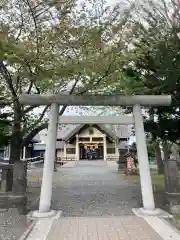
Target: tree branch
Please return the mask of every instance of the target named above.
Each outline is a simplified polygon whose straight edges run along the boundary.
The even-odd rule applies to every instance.
[[[99,84],[100,84],[101,81],[110,74],[110,70],[113,62],[115,58],[115,56],[113,60],[109,65],[108,68],[107,68],[102,77],[101,76],[95,84],[94,85],[92,80],[88,85],[85,90],[84,90],[79,93],[76,94],[78,95],[82,95],[89,90],[90,90]],[[89,87],[90,85],[90,89]]]
[[[31,79],[29,87],[27,91],[27,94],[30,94],[31,90],[33,86],[33,81]]]
[[[47,128],[48,127],[48,123],[44,123],[42,124],[31,131],[31,133],[23,139],[22,144],[22,148],[24,146],[30,141],[41,131]]]
[[[21,8],[21,4],[17,4],[19,5],[20,13],[21,22],[19,32],[16,38],[16,41],[18,41],[22,33],[22,31],[24,24],[23,14]]]
[[[39,47],[38,32],[38,28],[36,20],[36,16],[35,16],[33,8],[31,6],[31,2],[30,4],[29,0],[26,0],[26,4],[28,5],[32,18],[34,23],[36,35],[36,43],[37,51],[37,55],[39,55]]]
[[[28,87],[27,94],[30,94],[33,86],[34,85],[36,89],[38,95],[39,93],[40,95],[40,90],[37,86],[35,82],[35,77],[30,65],[27,61],[26,63],[28,68],[30,72],[31,77],[30,82],[29,89]],[[37,68],[36,69],[37,71]]]
[[[41,114],[41,115],[37,121],[31,126],[31,129],[37,129],[35,127],[41,122],[44,116],[44,115],[46,112],[49,106],[46,106]],[[22,146],[26,145],[35,135],[31,138],[30,137],[31,133],[32,134],[32,132],[26,137],[25,138],[22,143]]]
[[[38,106],[31,106],[27,107],[25,110],[24,108],[24,113],[26,114],[31,111],[35,108],[40,107]]]
[[[36,122],[37,127],[33,129],[28,136],[25,137],[22,144],[23,146],[25,145],[36,136],[39,132],[48,127],[48,123],[44,123],[40,125],[38,127],[37,124],[42,120],[42,119],[40,120],[40,121],[38,120],[38,123]],[[81,74],[80,72],[72,87],[70,91],[69,90],[69,95],[71,95],[74,91],[78,83],[79,79],[81,75]],[[109,64],[109,65],[108,69],[105,71],[104,75],[100,78],[96,84],[97,84],[101,81],[107,76],[109,72],[113,61]],[[66,109],[68,105],[64,105],[61,110],[60,109],[59,115],[62,115]],[[87,89],[82,92],[78,93],[78,95],[85,93],[85,92],[90,89]],[[35,127],[35,124],[34,125]]]
[[[39,132],[48,127],[48,123],[44,123],[38,126],[37,127],[37,122],[36,124],[37,128],[36,126],[23,140],[22,146],[26,145],[29,141],[33,139]],[[75,81],[70,91],[69,90],[69,95],[71,95],[74,91],[76,87],[79,80],[79,78],[81,74],[79,74],[79,76]],[[66,105],[64,106],[63,106],[59,113],[59,115],[62,115],[66,109],[67,105]],[[38,119],[38,122],[39,124],[42,119],[39,121]]]
[[[76,87],[79,80],[79,78],[81,74],[79,74],[79,76],[75,81],[69,93],[70,96],[74,91]],[[66,107],[69,105],[64,105],[61,110],[60,109],[59,115],[62,115],[66,109]]]
[[[5,80],[8,85],[9,89],[11,92],[13,96],[13,97],[17,98],[17,95],[13,86],[13,83],[11,75],[4,64],[2,60],[0,62],[0,70]]]

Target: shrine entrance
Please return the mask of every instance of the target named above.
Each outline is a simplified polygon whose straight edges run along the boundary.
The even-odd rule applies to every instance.
[[[93,144],[87,143],[83,143],[85,144],[80,143],[79,146],[79,159],[82,160],[102,160],[104,159],[103,150],[103,143],[91,143]]]
[[[52,95],[30,95],[28,94],[20,95],[19,100],[20,104],[37,106],[44,105],[50,105],[48,132],[43,173],[39,209],[34,215],[43,217],[55,213],[51,209],[52,185],[55,156],[56,146],[56,141],[58,118],[61,124],[79,124],[83,123],[92,124],[127,124],[125,125],[133,124],[135,125],[135,129],[139,167],[141,190],[143,206],[140,210],[142,214],[146,214],[153,215],[157,214],[155,206],[149,163],[146,141],[146,136],[145,136],[141,106],[155,106],[153,107],[162,106],[169,106],[171,103],[171,96],[167,95],[150,95],[128,96],[117,95],[113,96],[93,95],[85,95],[81,96],[62,94]],[[59,105],[72,106],[133,106],[133,116],[111,116],[107,117],[103,116],[64,116],[59,116]],[[107,153],[104,150],[104,155]]]

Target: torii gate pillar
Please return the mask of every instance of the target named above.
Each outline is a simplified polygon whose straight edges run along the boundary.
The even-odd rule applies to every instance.
[[[141,190],[142,194],[143,208],[147,210],[146,211],[150,210],[151,211],[155,209],[155,205],[153,193],[151,176],[149,164],[147,148],[145,132],[144,131],[143,117],[142,115],[141,106],[139,105],[134,105],[133,107],[133,111],[135,126],[136,143],[137,147],[137,151],[139,167],[140,176]]]
[[[40,198],[39,207],[39,214],[41,215],[47,213],[51,214],[54,212],[50,211],[51,206],[52,192],[52,184],[53,178],[54,166],[56,151],[56,145],[57,129],[58,119],[59,109],[59,105],[55,103],[53,103],[50,108],[49,117],[48,131],[47,138],[45,155],[43,172],[43,176],[42,181]]]

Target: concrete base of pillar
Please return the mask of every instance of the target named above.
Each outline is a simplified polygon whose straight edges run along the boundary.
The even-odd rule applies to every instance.
[[[27,216],[29,219],[33,219],[34,221],[34,219],[47,218],[55,219],[59,219],[62,213],[62,211],[58,211],[50,210],[49,212],[43,213],[42,213],[37,210],[38,211],[33,211],[28,214]]]
[[[172,218],[173,216],[167,212],[163,210],[158,208],[153,210],[146,209],[142,208],[133,208],[132,210],[135,215],[139,217],[151,216],[155,216],[163,218]]]

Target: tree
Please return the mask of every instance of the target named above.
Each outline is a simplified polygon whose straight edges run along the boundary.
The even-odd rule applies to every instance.
[[[20,182],[18,179],[24,168],[20,162],[20,154],[22,147],[28,143],[38,132],[47,127],[47,122],[43,120],[48,110],[48,106],[44,108],[40,114],[34,114],[38,106],[34,107],[28,106],[21,106],[18,99],[19,94],[25,93],[29,94],[56,93],[62,91],[75,94],[83,94],[87,92],[91,92],[95,93],[101,89],[106,89],[117,77],[117,69],[125,62],[123,50],[125,42],[127,38],[125,33],[128,27],[129,14],[131,7],[122,10],[120,4],[113,7],[108,7],[103,0],[88,1],[80,4],[75,0],[63,1],[65,2],[53,1],[9,0],[2,5],[0,11],[0,24],[1,28],[0,35],[0,71],[1,83],[5,86],[4,95],[6,99],[6,104],[11,110],[11,139],[10,143],[11,149],[10,162],[14,164],[14,186],[13,190],[15,194],[19,191]],[[61,106],[60,115],[62,115],[67,106]]]
[[[120,90],[123,94],[129,95],[140,94],[168,94],[172,95],[173,103],[170,107],[148,108],[143,109],[145,120],[145,128],[146,132],[150,133],[152,138],[155,143],[157,154],[159,157],[159,168],[163,167],[162,160],[159,153],[159,141],[163,141],[163,145],[167,141],[178,143],[180,138],[179,124],[180,116],[179,108],[180,106],[179,88],[180,84],[179,72],[180,60],[179,56],[180,50],[180,38],[179,40],[180,24],[179,3],[176,1],[167,2],[163,0],[158,2],[153,0],[148,0],[144,1],[140,1],[135,5],[134,12],[131,14],[132,18],[132,29],[132,42],[126,50],[127,60],[120,72],[121,76],[123,76],[112,92],[116,92]],[[133,111],[131,107],[124,112],[130,113]],[[163,168],[158,170],[163,173]],[[115,111],[119,111],[119,109],[115,109]]]
[[[148,137],[147,135],[147,147],[149,159],[153,159],[155,158],[154,143],[149,135]],[[137,152],[137,147],[136,142],[133,142],[129,147],[129,151],[133,152]]]
[[[6,101],[2,98],[4,97],[0,97],[0,147],[3,147],[9,144],[10,140],[10,127],[11,127],[10,123],[7,119],[8,117],[8,113],[4,113],[4,101]],[[2,89],[0,89],[0,94],[2,91]]]
[[[169,107],[162,107],[154,109],[150,108],[148,110],[148,117],[145,125],[146,129],[152,133],[153,137],[159,137],[162,139],[167,139],[175,143],[179,138],[179,130],[178,126],[179,120],[179,93],[177,89],[179,86],[179,71],[178,67],[180,62],[179,55],[180,45],[180,41],[178,37],[179,27],[179,11],[177,14],[178,3],[173,1],[171,5],[167,5],[165,1],[161,0],[159,4],[151,0],[148,0],[142,7],[143,14],[146,24],[135,21],[135,25],[137,28],[135,35],[136,39],[133,44],[134,48],[133,50],[135,58],[133,60],[132,58],[133,64],[126,67],[124,69],[129,78],[125,84],[127,89],[130,85],[131,86],[127,91],[132,93],[157,94],[171,94],[175,100],[175,104]],[[170,17],[169,14],[173,14]]]

